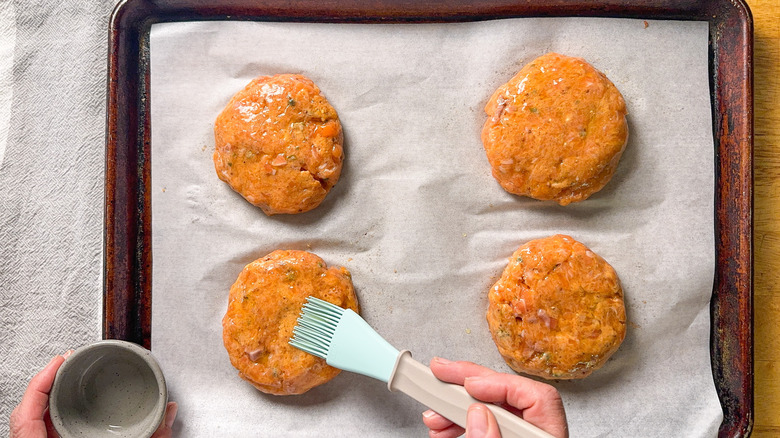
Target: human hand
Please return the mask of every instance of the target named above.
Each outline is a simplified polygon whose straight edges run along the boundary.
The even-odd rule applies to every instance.
[[[72,353],[72,349],[63,355],[55,356],[38,374],[31,379],[20,403],[12,412],[9,420],[10,432],[10,438],[23,438],[54,437],[58,436],[51,422],[48,407],[48,397],[57,371],[64,361]]]
[[[568,438],[568,428],[563,404],[559,393],[553,386],[517,375],[500,373],[473,363],[463,361],[453,362],[440,358],[434,358],[430,363],[430,368],[436,377],[446,382],[462,385],[471,396],[479,400],[497,404],[534,425],[559,438]],[[467,438],[500,438],[497,420],[484,404],[475,403],[469,407],[467,415],[467,425],[465,432]],[[429,429],[429,437],[434,438],[454,438],[464,433],[464,429],[431,410],[423,412],[423,422]]]
[[[35,376],[31,380],[18,406],[12,411],[9,422],[10,430],[10,438],[36,438],[59,437],[51,422],[49,411],[49,395],[57,372],[60,367],[73,351],[71,350],[64,354],[56,356]],[[176,402],[169,402],[166,407],[166,413],[163,422],[151,438],[170,438],[172,433],[171,428],[176,416],[178,408]]]

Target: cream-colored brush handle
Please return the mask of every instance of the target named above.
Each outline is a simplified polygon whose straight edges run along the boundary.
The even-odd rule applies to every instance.
[[[515,415],[493,404],[481,402],[470,396],[462,386],[444,382],[435,377],[430,369],[413,359],[409,351],[405,350],[399,353],[393,372],[388,382],[388,388],[392,391],[400,391],[417,400],[451,421],[465,428],[468,408],[472,403],[484,403],[493,413],[497,419],[502,438],[553,438],[552,435],[523,420]]]

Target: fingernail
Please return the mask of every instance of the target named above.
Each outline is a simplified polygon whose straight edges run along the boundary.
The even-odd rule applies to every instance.
[[[69,350],[62,355],[63,359],[66,359],[75,351],[71,349],[72,350]]]
[[[422,413],[423,417],[428,418],[430,418],[437,414],[432,410],[428,410]]]
[[[165,426],[171,429],[177,415],[178,410],[178,406],[176,402],[171,402],[168,406],[165,418]]]
[[[452,363],[452,361],[439,357],[434,357],[434,361],[440,364],[446,365]]]
[[[476,404],[469,407],[467,415],[467,432],[466,434],[468,438],[482,438],[486,436],[488,425],[487,409],[484,405]]]
[[[464,378],[464,384],[465,386],[465,382],[469,382],[474,383],[481,381],[483,378],[483,376],[470,376]]]

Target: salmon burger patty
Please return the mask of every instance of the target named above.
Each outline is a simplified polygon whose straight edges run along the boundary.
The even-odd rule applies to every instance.
[[[240,274],[230,290],[228,308],[223,320],[223,342],[232,364],[239,372],[239,376],[252,384],[262,392],[278,395],[301,394],[334,378],[341,371],[326,364],[324,360],[293,347],[288,344],[305,300],[311,295],[339,306],[358,312],[358,304],[349,272],[344,267],[328,267],[320,257],[306,251],[278,250],[247,265]]]
[[[549,379],[574,379],[586,377],[604,364],[624,340],[626,328],[626,316],[622,289],[616,272],[605,260],[569,236],[556,235],[551,237],[533,240],[520,247],[511,257],[501,277],[489,291],[487,320],[495,345],[510,367],[516,371]]]
[[[505,190],[511,193],[540,200],[553,200],[563,205],[584,200],[603,188],[614,174],[628,139],[625,102],[621,94],[607,77],[582,59],[549,52],[523,67],[517,75],[496,90],[484,108],[488,116],[482,131],[482,140],[494,177]]]
[[[215,149],[213,160],[218,177],[252,204],[260,208],[268,215],[281,213],[292,214],[308,211],[318,206],[338,180],[342,169],[343,153],[343,132],[337,113],[312,81],[301,75],[281,74],[273,76],[262,76],[255,79],[233,97],[217,118],[215,124]]]

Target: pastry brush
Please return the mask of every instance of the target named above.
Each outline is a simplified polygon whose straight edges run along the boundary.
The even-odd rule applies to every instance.
[[[430,369],[412,358],[408,350],[398,351],[367,324],[358,314],[349,309],[344,309],[326,301],[310,296],[302,309],[289,344],[308,353],[324,359],[330,365],[340,369],[358,373],[386,382],[390,391],[400,391],[420,402],[462,427],[466,426],[467,408],[474,403],[483,403],[470,396],[462,386],[444,382],[436,378]],[[496,405],[484,403],[496,417],[503,438],[516,437],[551,438],[549,434]]]

